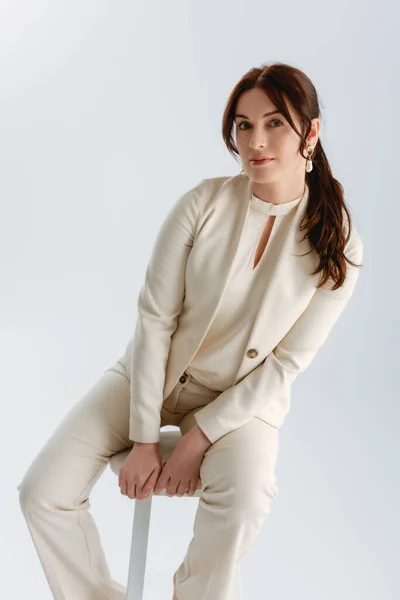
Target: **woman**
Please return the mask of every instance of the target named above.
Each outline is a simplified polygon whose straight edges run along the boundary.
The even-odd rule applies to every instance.
[[[363,247],[344,201],[342,187],[332,174],[319,137],[320,113],[316,89],[304,73],[289,65],[279,63],[249,70],[233,89],[224,112],[222,134],[229,151],[243,161],[241,175],[204,179],[180,198],[169,211],[157,237],[138,300],[138,317],[135,332],[124,353],[73,408],[32,463],[19,487],[21,506],[54,597],[58,600],[123,599],[125,590],[111,578],[95,525],[89,511],[89,494],[114,453],[133,447],[119,472],[120,493],[138,500],[165,489],[169,495],[193,494],[199,485],[202,490],[189,549],[174,576],[174,598],[180,600],[227,600],[231,597],[236,565],[254,541],[278,493],[275,473],[280,428],[290,408],[291,383],[311,362],[346,305],[356,286]],[[160,427],[171,424],[179,426],[183,436],[168,462],[162,464],[159,451]]]

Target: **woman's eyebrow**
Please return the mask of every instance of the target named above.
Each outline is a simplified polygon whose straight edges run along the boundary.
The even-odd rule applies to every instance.
[[[264,114],[263,117],[269,116],[276,113],[284,114],[280,112],[282,111],[277,110],[271,111]],[[246,115],[238,113],[234,115],[234,119],[239,117],[247,119],[250,119]]]

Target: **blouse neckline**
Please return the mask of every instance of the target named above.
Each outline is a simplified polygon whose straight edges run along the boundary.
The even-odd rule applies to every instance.
[[[251,199],[251,208],[256,211],[268,215],[284,215],[291,211],[294,207],[298,205],[301,200],[304,196],[306,191],[306,187],[303,195],[291,201],[279,204],[274,204],[270,202],[264,201],[252,194]]]

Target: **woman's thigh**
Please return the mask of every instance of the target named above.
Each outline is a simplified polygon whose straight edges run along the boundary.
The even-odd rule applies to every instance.
[[[276,472],[279,444],[279,429],[254,416],[247,423],[235,430],[223,436],[208,448],[200,468],[200,474],[203,491],[210,494],[224,492],[228,495],[232,493],[231,504],[239,513],[249,511],[253,505],[256,510],[261,506],[267,508],[275,499],[278,493],[278,487],[276,483]],[[196,425],[195,414],[199,408],[185,415],[180,424],[182,435]]]
[[[129,438],[130,382],[120,374],[108,370],[80,399],[65,416],[30,465],[18,488],[22,494],[49,499],[53,502],[59,501],[61,506],[70,505],[84,501],[92,487],[106,467],[112,455],[134,444]]]

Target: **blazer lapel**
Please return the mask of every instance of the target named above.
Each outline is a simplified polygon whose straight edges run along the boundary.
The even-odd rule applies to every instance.
[[[197,340],[200,344],[220,305],[240,243],[245,227],[250,208],[251,196],[251,184],[240,175],[241,179],[236,178],[228,180],[213,202],[206,210],[199,224],[197,239],[189,260],[189,266],[187,276],[187,293],[190,293],[190,289],[195,290],[196,296],[192,301],[198,303],[200,293],[205,319],[200,325],[202,329],[201,338]]]
[[[224,293],[245,226],[250,207],[251,197],[251,182],[242,175],[226,178],[219,190],[213,190],[211,199],[204,208],[198,223],[197,236],[187,262],[185,299],[177,330],[173,333],[166,373],[164,388],[164,399],[169,395],[184,370],[188,366],[204,339],[218,309]]]

